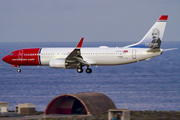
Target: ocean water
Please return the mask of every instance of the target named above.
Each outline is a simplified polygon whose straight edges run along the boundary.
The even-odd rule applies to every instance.
[[[141,110],[153,110],[180,111],[180,49],[165,52],[161,55],[151,59],[135,63],[125,65],[113,66],[104,66],[92,67],[93,72],[91,74],[87,74],[84,72],[80,74],[75,71],[77,70],[57,69],[53,69],[46,66],[39,66],[41,67],[33,66],[21,67],[22,72],[17,74],[17,68],[13,67],[10,65],[2,61],[2,57],[8,54],[12,51],[18,49],[24,48],[41,47],[74,47],[78,44],[74,42],[56,43],[0,43],[0,102],[9,102],[9,109],[14,110],[15,106],[19,103],[34,103],[37,111],[44,111],[49,102],[54,98],[59,95],[72,93],[87,92],[100,92],[108,96],[115,103],[116,107],[120,109]],[[133,42],[84,42],[83,46],[86,47],[105,45],[110,46],[123,46],[131,44]],[[162,48],[166,49],[169,48],[179,48],[180,42],[166,42],[166,41],[162,43]]]

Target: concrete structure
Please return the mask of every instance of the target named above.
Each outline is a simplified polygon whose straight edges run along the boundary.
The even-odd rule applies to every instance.
[[[19,105],[15,107],[15,112],[19,113],[20,114],[32,114],[36,112],[35,108],[33,103],[24,103],[22,104],[17,104]]]
[[[130,110],[128,109],[110,109],[108,112],[108,120],[130,120]]]
[[[8,112],[9,103],[7,102],[0,102],[0,111],[1,113]]]
[[[45,114],[87,114],[94,114],[99,113],[106,112],[110,109],[116,109],[115,105],[111,99],[105,95],[101,93],[96,93],[92,92],[90,93],[82,93],[70,94],[66,94],[58,96],[52,100],[50,102],[47,107],[45,111]]]

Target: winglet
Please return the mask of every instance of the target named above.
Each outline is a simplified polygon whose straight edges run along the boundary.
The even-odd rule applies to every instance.
[[[81,48],[84,38],[81,38],[81,39],[76,48]]]

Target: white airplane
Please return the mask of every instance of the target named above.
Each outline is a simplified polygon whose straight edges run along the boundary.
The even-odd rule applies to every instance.
[[[2,58],[2,60],[10,64],[14,67],[18,67],[18,72],[21,72],[20,66],[30,66],[34,65],[38,66],[40,65],[44,66],[48,66],[51,68],[56,68],[77,69],[78,74],[83,72],[83,67],[87,65],[86,72],[91,74],[92,70],[89,66],[106,65],[118,65],[127,64],[149,59],[156,56],[161,55],[163,51],[160,47],[164,32],[166,24],[168,17],[168,15],[162,15],[155,23],[147,33],[142,39],[142,40],[137,43],[123,47],[109,47],[105,46],[95,47],[89,47],[81,48],[83,41],[84,38],[82,38],[76,48],[36,48],[22,49],[11,52],[10,54]],[[168,49],[171,50],[173,49]]]

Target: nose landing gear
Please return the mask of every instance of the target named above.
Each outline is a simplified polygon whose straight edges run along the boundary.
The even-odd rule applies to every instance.
[[[17,72],[20,73],[21,71],[21,69],[18,69]]]
[[[20,73],[21,71],[20,67],[19,65],[17,72]]]

